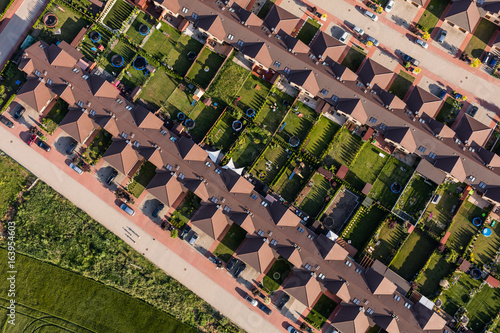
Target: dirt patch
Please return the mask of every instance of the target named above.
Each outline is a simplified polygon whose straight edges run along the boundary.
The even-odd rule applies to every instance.
[[[343,226],[358,205],[359,203],[359,197],[353,193],[348,190],[344,188],[338,192],[335,198],[333,199],[325,213],[321,218],[321,220],[326,228],[332,231],[337,234],[340,232]]]

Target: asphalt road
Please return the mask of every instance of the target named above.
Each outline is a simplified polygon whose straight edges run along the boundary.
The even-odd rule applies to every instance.
[[[18,137],[9,132],[4,125],[0,123],[0,149],[6,153],[46,183],[81,209],[140,253],[145,253],[145,257],[169,275],[176,279],[213,306],[241,328],[249,332],[263,332],[270,333],[281,332],[278,328],[274,326],[252,310],[240,299],[235,297],[219,285],[210,279],[182,258],[139,228],[113,207],[107,204],[85,187],[39,154],[36,150],[29,146]],[[127,235],[122,228],[130,228],[134,231]]]

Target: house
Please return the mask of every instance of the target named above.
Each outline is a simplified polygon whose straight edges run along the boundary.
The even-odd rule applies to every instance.
[[[291,275],[283,286],[283,290],[291,296],[303,304],[310,308],[314,307],[314,304],[318,298],[321,294],[321,288],[320,284],[314,276],[309,271],[305,270],[297,269],[293,269]]]
[[[364,63],[358,73],[359,81],[364,84],[367,88],[371,88],[377,85],[383,89],[384,89],[388,86],[394,75],[394,72],[391,70],[386,68],[370,58],[368,58]]]
[[[450,127],[443,123],[438,121],[431,117],[426,113],[421,114],[421,120],[425,124],[427,129],[437,138],[439,139],[446,138],[451,139],[455,137],[456,133]]]
[[[279,39],[281,42],[284,48],[285,48],[290,52],[296,55],[297,54],[306,54],[310,52],[310,48],[304,43],[298,39],[293,37],[282,30],[281,29],[278,33]]]
[[[345,281],[335,280],[327,279],[329,280],[325,280],[324,284],[325,288],[334,294],[344,302],[349,303],[351,299],[351,294],[350,296],[348,285]]]
[[[44,111],[52,99],[54,95],[47,87],[44,82],[33,76],[28,76],[27,80],[19,90],[16,97],[19,100],[25,105],[31,108],[40,113]]]
[[[350,69],[336,62],[334,62],[331,66],[332,73],[335,77],[338,80],[342,82],[349,81],[350,81],[354,82],[358,80],[358,75],[355,73]]]
[[[305,93],[311,97],[313,97],[317,95],[320,89],[314,73],[313,71],[309,70],[301,70],[297,71],[292,71],[288,79],[289,83],[298,90]]]
[[[449,156],[445,157],[440,157],[435,159],[434,166],[443,171],[450,177],[454,179],[459,182],[465,181],[466,175],[465,169],[461,159],[457,156]]]
[[[498,288],[500,285],[500,281],[495,278],[491,275],[490,274],[486,280],[486,283],[492,288]]]
[[[254,26],[258,27],[262,26],[263,22],[263,20],[259,18],[256,14],[243,8],[238,4],[234,3],[232,7],[236,16],[238,21],[248,27],[249,26]]]
[[[430,117],[434,118],[437,114],[442,103],[442,101],[436,96],[416,85],[408,97],[406,101],[407,109],[412,112],[416,115],[420,115],[426,113]]]
[[[106,151],[103,155],[103,159],[120,172],[126,175],[130,174],[129,173],[140,160],[139,156],[137,152],[130,143],[125,140],[115,140]]]
[[[316,38],[311,42],[310,47],[310,51],[315,57],[321,61],[326,61],[330,62],[332,60],[336,62],[340,58],[344,51],[346,47],[346,45],[329,35],[324,32],[320,31],[316,36]]]
[[[422,159],[419,163],[415,171],[424,177],[431,180],[432,181],[436,184],[442,184],[446,178],[447,174],[441,170],[435,167],[435,166],[425,159]]]
[[[199,29],[201,32],[205,33],[218,41],[216,42],[223,43],[226,33],[220,17],[217,15],[199,15],[195,22],[195,27]]]
[[[435,312],[429,309],[420,303],[416,303],[414,307],[414,312],[419,323],[423,331],[441,331],[445,328],[446,320],[441,317]]]
[[[408,154],[413,153],[417,149],[417,145],[413,136],[411,129],[407,127],[395,127],[387,129],[384,135],[384,140],[398,149]]]
[[[208,201],[210,197],[208,193],[207,187],[204,181],[200,179],[187,179],[184,184],[185,187],[196,195],[203,201]]]
[[[473,142],[475,142],[479,145],[482,146],[486,143],[490,136],[492,132],[491,128],[487,126],[466,114],[465,114],[458,125],[455,130],[457,138],[465,145],[469,145]]]
[[[184,190],[180,182],[169,172],[157,170],[155,175],[146,188],[147,191],[168,207],[174,207],[174,205],[184,192]]]
[[[241,53],[245,56],[245,58],[251,62],[256,62],[266,69],[269,69],[273,63],[271,56],[268,49],[269,46],[262,42],[257,42],[255,43],[245,43],[241,49]]]
[[[72,107],[60,123],[59,127],[77,141],[81,143],[85,143],[95,129],[93,121],[88,117],[86,113],[82,112],[81,109]]]
[[[300,252],[298,248],[290,245],[278,245],[276,249],[276,251],[279,255],[287,260],[297,268],[301,268],[303,266],[304,262],[301,256]]]
[[[365,276],[368,285],[371,291],[375,295],[392,295],[396,292],[397,286],[387,278],[373,269],[369,269],[365,272]]]
[[[476,150],[477,154],[485,166],[489,167],[496,168],[500,167],[500,156],[493,152],[486,149],[482,147],[478,147],[474,150]]]
[[[229,224],[226,216],[223,212],[217,205],[213,204],[202,204],[196,212],[192,217],[190,221],[193,228],[197,231],[201,231],[208,236],[214,240],[218,239]]]
[[[289,34],[292,34],[300,20],[299,18],[292,14],[287,11],[280,6],[274,5],[269,12],[264,20],[264,26],[268,28],[271,32],[278,32],[280,29]]]
[[[228,192],[231,193],[245,194],[250,195],[254,189],[254,185],[250,183],[247,179],[230,169],[227,169],[221,172],[221,177],[223,181]]]
[[[180,5],[178,0],[153,0],[153,3],[157,9],[160,8],[166,11],[171,15],[177,17],[179,12],[180,12],[182,7]]]
[[[238,225],[245,230],[248,234],[252,234],[255,233],[256,229],[252,217],[249,213],[245,212],[231,211],[229,214],[229,219],[233,222]]]
[[[500,205],[500,186],[493,186],[489,187],[486,187],[486,190],[483,195],[483,198],[494,205]]]
[[[420,8],[421,7],[426,7],[430,0],[405,0],[407,1],[413,5]]]
[[[401,332],[398,326],[398,319],[393,316],[387,315],[378,315],[373,318],[374,322],[387,333],[399,333]]]
[[[365,124],[368,120],[368,116],[365,110],[362,101],[359,99],[355,99],[351,98],[349,99],[341,99],[336,106],[336,111],[340,114],[346,117],[350,120],[359,125]]]
[[[465,33],[472,33],[481,19],[481,15],[477,6],[476,2],[467,0],[459,0],[451,2],[451,5],[445,17],[445,22],[447,22],[452,26]]]
[[[343,248],[340,244],[331,240],[321,233],[316,239],[315,243],[318,250],[323,260],[330,261],[342,261],[346,259],[348,255],[348,251]]]
[[[379,89],[378,94],[382,104],[389,110],[404,110],[406,107],[406,103],[398,97],[393,94],[386,91],[382,89]]]
[[[333,319],[332,324],[336,329],[342,333],[365,333],[370,326],[369,323],[368,318],[359,306],[342,303],[341,308]]]
[[[273,251],[269,245],[266,238],[260,237],[251,236],[247,236],[243,243],[237,251],[238,258],[257,271],[257,272],[262,273],[266,271],[269,266],[273,261],[275,257]]]
[[[296,227],[300,222],[300,217],[295,214],[282,204],[276,201],[269,206],[269,211],[273,221],[278,226],[285,227],[283,226],[292,227]]]

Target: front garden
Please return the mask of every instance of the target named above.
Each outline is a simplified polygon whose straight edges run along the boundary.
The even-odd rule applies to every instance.
[[[401,70],[399,74],[396,76],[388,90],[391,93],[403,100],[411,87],[415,79],[416,78],[409,74],[402,70]]]
[[[232,255],[237,249],[244,240],[246,236],[247,232],[245,230],[235,223],[233,223],[217,247],[214,251],[214,255],[225,262],[228,262]]]
[[[306,317],[305,320],[315,328],[320,330],[335,309],[338,304],[324,294],[322,294],[316,303],[313,308]]]
[[[201,199],[192,192],[188,192],[183,200],[169,218],[169,222],[175,227],[181,229],[185,226],[194,214],[199,207],[201,203]]]
[[[139,197],[149,183],[154,177],[156,173],[156,166],[150,162],[146,160],[142,165],[132,180],[128,185],[127,189],[134,197],[139,198]]]
[[[464,53],[468,54],[473,58],[480,58],[484,50],[488,44],[493,35],[497,29],[497,25],[490,21],[484,18],[482,18],[475,30],[469,42],[465,48]]]
[[[366,53],[362,52],[362,51],[355,47],[351,47],[346,55],[343,60],[341,64],[356,73],[359,68],[364,60],[366,56]]]
[[[268,290],[273,291],[278,290],[281,285],[292,271],[293,265],[284,258],[280,256],[273,264],[270,269],[266,275],[263,279],[263,286],[267,288]]]
[[[42,127],[51,135],[57,127],[67,114],[69,112],[68,103],[61,98],[59,98],[56,103],[52,108],[47,115],[42,121]]]
[[[92,142],[83,154],[83,160],[87,163],[91,165],[95,165],[110,146],[112,142],[112,135],[104,129],[100,129],[102,130],[97,134]]]
[[[460,110],[463,106],[460,102],[456,100],[451,97],[448,97],[442,105],[437,115],[436,116],[436,120],[449,126],[451,126],[454,122]]]
[[[317,21],[313,19],[308,17],[306,21],[305,21],[298,34],[297,35],[297,39],[301,40],[305,45],[309,45],[313,39],[314,37],[321,27],[321,24]]]
[[[449,2],[449,0],[431,0],[427,6],[424,12],[420,18],[418,22],[418,26],[423,30],[431,34],[434,28],[438,22]]]

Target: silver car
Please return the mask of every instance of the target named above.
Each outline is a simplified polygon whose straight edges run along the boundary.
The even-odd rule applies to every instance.
[[[370,18],[371,20],[375,21],[379,20],[378,19],[377,15],[376,15],[368,10],[365,10],[364,15]]]
[[[374,46],[378,47],[379,45],[379,41],[374,38],[370,36],[368,36],[366,37],[367,41],[368,41],[372,42]]]
[[[364,30],[361,28],[357,26],[354,26],[353,31],[361,36],[364,34]]]
[[[428,48],[428,44],[424,41],[417,38],[415,41],[415,43],[419,45],[423,48],[426,49]]]

